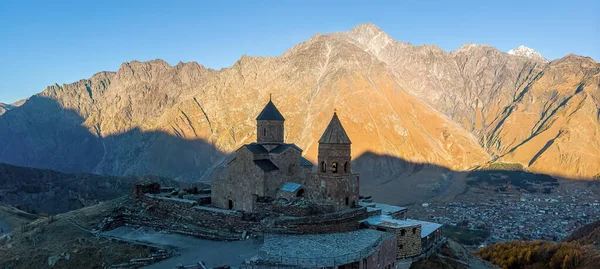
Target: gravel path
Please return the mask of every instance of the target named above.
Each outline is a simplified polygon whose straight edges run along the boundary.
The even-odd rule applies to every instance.
[[[221,265],[228,265],[237,266],[241,265],[243,261],[256,255],[262,244],[261,240],[253,240],[225,242],[205,240],[181,235],[161,233],[155,230],[147,228],[134,229],[129,227],[120,227],[116,229],[105,233],[104,234],[130,240],[142,241],[154,244],[179,248],[180,255],[164,261],[145,267],[149,269],[169,268],[173,268],[179,264],[187,265],[191,265],[203,260],[209,268]]]

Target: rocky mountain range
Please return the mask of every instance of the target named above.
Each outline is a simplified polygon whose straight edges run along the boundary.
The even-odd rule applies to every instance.
[[[4,114],[7,111],[13,108],[13,106],[8,104],[2,103],[0,101],[0,115]]]
[[[255,118],[272,94],[273,100],[286,119],[286,141],[300,145],[309,161],[316,161],[318,140],[335,108],[353,143],[353,157],[376,166],[362,165],[359,172],[391,180],[419,165],[425,164],[456,170],[470,169],[491,161],[523,164],[530,171],[577,179],[589,179],[600,172],[600,65],[590,58],[573,55],[549,62],[532,50],[520,47],[507,54],[487,45],[469,44],[449,53],[434,45],[415,46],[395,40],[373,24],[362,24],[347,32],[316,35],[290,49],[279,57],[243,57],[230,67],[219,70],[209,69],[195,62],[179,63],[173,66],[162,60],[123,63],[116,72],[101,72],[71,84],[52,85],[20,106],[0,115],[0,162],[70,172],[89,172],[114,175],[132,175],[155,174],[186,180],[208,179],[212,170],[225,156],[245,143],[255,141]]]
[[[20,106],[26,102],[27,100],[28,99],[25,99],[18,101],[12,104],[7,104],[0,102],[0,116],[6,112],[7,111],[11,109],[13,109]]]

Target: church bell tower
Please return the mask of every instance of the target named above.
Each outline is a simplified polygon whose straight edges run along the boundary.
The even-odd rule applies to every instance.
[[[319,141],[318,152],[318,158],[319,164],[318,169],[318,174],[329,174],[333,175],[337,174],[344,175],[351,174],[351,142],[342,125],[335,111],[333,117]]]
[[[336,112],[334,114],[330,122],[319,141],[318,150],[318,172],[314,174],[312,187],[319,190],[317,197],[325,202],[331,203],[339,210],[356,207],[359,199],[359,178],[358,174],[352,173],[351,154],[351,142],[340,121]]]

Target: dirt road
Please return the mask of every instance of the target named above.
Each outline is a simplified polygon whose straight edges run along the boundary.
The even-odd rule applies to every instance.
[[[145,267],[149,269],[168,268],[173,268],[179,264],[186,265],[194,264],[200,261],[204,261],[208,267],[213,267],[223,265],[240,266],[243,261],[256,255],[262,243],[260,240],[252,240],[228,242],[213,241],[200,239],[186,236],[162,233],[148,228],[135,229],[127,227],[121,227],[103,234],[117,237],[128,240],[146,242],[152,244],[179,248],[180,255],[164,261]]]

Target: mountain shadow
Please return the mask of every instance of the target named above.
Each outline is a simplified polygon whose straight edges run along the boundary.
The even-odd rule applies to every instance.
[[[372,196],[375,201],[399,205],[409,205],[422,202],[429,202],[433,201],[448,202],[454,201],[472,190],[486,194],[492,194],[485,198],[493,198],[494,194],[505,195],[519,195],[523,193],[553,193],[560,184],[580,184],[600,190],[600,181],[591,179],[586,181],[554,177],[550,175],[534,173],[527,171],[519,164],[495,164],[482,167],[469,171],[456,171],[449,168],[433,164],[412,162],[398,157],[387,155],[381,155],[371,152],[366,152],[353,160],[353,170],[360,173],[361,196]]]
[[[84,125],[84,118],[74,111],[63,107],[56,100],[40,96],[34,96],[21,107],[13,109],[0,117],[0,137],[5,138],[0,141],[0,162],[13,165],[49,169],[70,173],[94,173],[112,175],[143,175],[150,174],[174,178],[180,181],[197,181],[209,179],[216,166],[225,158],[226,154],[202,139],[187,139],[161,131],[143,131],[136,128],[104,137],[100,136],[99,126],[95,133]],[[528,192],[538,191],[550,193],[557,183],[555,178],[524,171],[509,171],[503,168],[495,168],[466,172],[453,170],[439,165],[424,163],[415,163],[397,157],[367,152],[354,159],[354,171],[360,173],[361,194],[367,196],[372,195],[377,200],[393,204],[408,204],[435,199],[443,201],[451,201],[470,187],[484,188],[497,192],[523,191]]]
[[[14,165],[47,169],[68,173],[87,172],[114,175],[140,175],[151,174],[176,178],[182,180],[198,180],[206,176],[205,172],[212,170],[209,168],[223,158],[225,154],[203,139],[184,139],[162,131],[146,132],[136,128],[117,134],[101,137],[97,126],[95,134],[83,125],[85,119],[72,109],[64,108],[56,100],[40,96],[34,96],[21,107],[9,111],[0,117],[0,137],[5,138],[0,141],[0,162]]]
[[[97,137],[81,125],[85,121],[79,114],[72,110],[62,108],[55,100],[38,96],[32,96],[22,107],[10,110],[0,117],[0,141],[0,162],[14,165],[50,169],[65,172],[90,172],[101,159],[103,152],[102,142]]]

